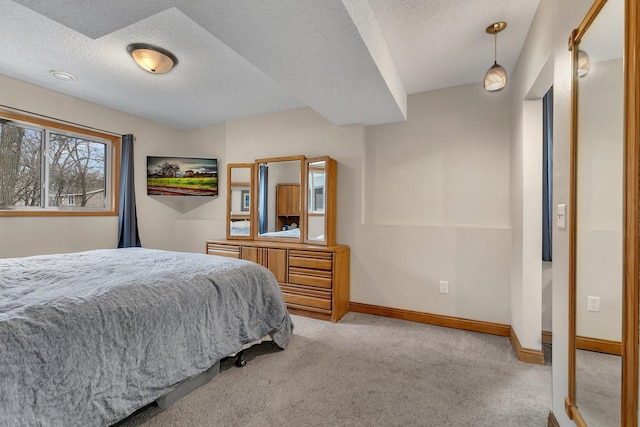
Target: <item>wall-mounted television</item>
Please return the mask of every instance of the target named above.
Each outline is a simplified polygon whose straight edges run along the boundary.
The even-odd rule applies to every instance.
[[[175,157],[147,156],[147,195],[174,196],[218,196],[218,180],[217,159],[209,158]]]

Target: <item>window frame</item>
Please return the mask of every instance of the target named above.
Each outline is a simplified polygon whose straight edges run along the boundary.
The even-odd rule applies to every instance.
[[[105,171],[107,172],[105,179],[106,186],[105,190],[106,208],[48,207],[12,207],[5,209],[0,209],[0,217],[25,217],[29,216],[46,217],[75,216],[117,216],[119,212],[119,201],[121,146],[121,137],[77,126],[11,112],[0,110],[0,118],[16,122],[17,124],[32,128],[39,128],[43,131],[66,135],[72,134],[73,136],[84,137],[91,140],[98,139],[107,144],[107,154]]]

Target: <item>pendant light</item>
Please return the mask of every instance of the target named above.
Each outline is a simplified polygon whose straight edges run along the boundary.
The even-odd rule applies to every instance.
[[[579,50],[578,53],[578,58],[577,71],[578,77],[584,77],[589,71],[590,63],[589,58],[586,52]]]
[[[494,63],[487,72],[484,81],[484,88],[488,91],[497,91],[506,86],[507,80],[506,70],[497,63],[497,34],[506,28],[506,22],[497,22],[486,28],[486,32],[494,35]]]
[[[172,69],[178,62],[177,58],[170,52],[162,48],[153,45],[142,43],[135,43],[128,46],[127,50],[139,66],[150,73],[159,74],[165,73]]]

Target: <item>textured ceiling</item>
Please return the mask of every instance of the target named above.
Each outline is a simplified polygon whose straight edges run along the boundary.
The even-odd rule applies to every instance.
[[[480,81],[493,60],[493,37],[483,31],[493,21],[506,20],[510,26],[498,38],[498,60],[509,72],[513,69],[539,1],[533,0],[277,0],[210,1],[204,0],[0,0],[0,74],[5,75],[182,129],[202,127],[242,117],[305,106],[309,106],[335,124],[375,124],[400,121],[406,118],[406,94]],[[169,73],[155,76],[138,68],[126,51],[126,45],[136,42],[155,44],[173,52],[180,61]],[[72,83],[51,78],[50,70],[62,70],[78,76]]]

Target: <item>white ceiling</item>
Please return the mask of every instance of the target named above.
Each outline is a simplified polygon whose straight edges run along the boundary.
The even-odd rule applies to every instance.
[[[87,100],[181,129],[204,127],[233,119],[305,106],[309,106],[335,124],[377,124],[406,120],[406,94],[481,81],[494,58],[493,38],[484,29],[495,21],[505,20],[509,27],[498,36],[498,62],[511,73],[540,0],[187,0],[0,0],[0,74]],[[176,54],[180,63],[167,74],[153,75],[140,69],[126,51],[127,45],[134,42],[156,44]],[[78,76],[74,82],[64,82],[51,77],[51,70],[62,70]]]

